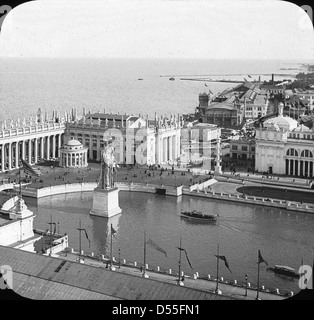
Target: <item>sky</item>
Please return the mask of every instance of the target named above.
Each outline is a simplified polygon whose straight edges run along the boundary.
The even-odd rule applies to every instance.
[[[38,0],[23,4],[11,10],[4,20],[0,36],[0,57],[93,57],[116,58],[151,58],[250,59],[314,59],[314,36],[313,25],[307,14],[298,6],[290,2],[271,0],[114,0]]]

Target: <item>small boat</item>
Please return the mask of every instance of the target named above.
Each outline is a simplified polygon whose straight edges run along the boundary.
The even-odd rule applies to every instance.
[[[143,78],[138,78],[138,80],[143,80]]]
[[[288,266],[276,265],[274,267],[270,267],[266,269],[275,272],[276,274],[286,276],[295,278],[299,278],[300,276],[296,271],[295,273],[295,269]]]
[[[192,219],[200,220],[205,221],[212,222],[216,222],[217,218],[217,215],[211,215],[203,214],[203,213],[199,211],[194,210],[192,211],[181,211],[181,216],[185,218]]]
[[[174,81],[176,79],[174,77],[170,77],[169,79],[170,81]]]

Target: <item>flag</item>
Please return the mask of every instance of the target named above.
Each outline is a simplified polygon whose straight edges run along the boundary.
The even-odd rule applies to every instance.
[[[25,174],[32,175],[39,177],[41,174],[40,170],[32,167],[26,162],[22,159],[21,160],[22,166]]]
[[[167,257],[167,254],[165,250],[157,245],[153,240],[149,239],[146,243],[150,245],[158,251],[162,253]]]
[[[88,237],[88,235],[86,229],[82,228],[83,229],[78,228],[77,230],[81,231],[85,231],[85,235],[87,239],[89,242],[89,248],[90,246],[90,241]]]
[[[217,258],[223,260],[225,263],[225,265],[230,272],[232,273],[232,271],[230,270],[228,262],[225,256],[217,255],[215,255]]]
[[[111,233],[114,237],[115,235],[114,234],[118,232],[113,228],[112,223],[111,225]]]
[[[266,260],[265,261],[261,254],[260,250],[258,250],[258,263],[263,263],[264,261],[267,266],[268,264]]]
[[[193,268],[188,257],[187,252],[184,248],[181,248],[177,247],[180,251],[184,251],[185,253],[185,255],[191,269],[193,269]]]

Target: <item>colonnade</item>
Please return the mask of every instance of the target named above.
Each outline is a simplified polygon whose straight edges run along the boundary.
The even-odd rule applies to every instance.
[[[21,158],[30,164],[34,164],[43,159],[48,159],[46,160],[54,159],[60,156],[59,148],[61,148],[62,142],[62,133],[53,134],[35,137],[29,137],[25,136],[15,137],[10,140],[6,139],[2,141],[0,139],[0,172],[10,171],[10,170],[19,168],[19,163]]]
[[[286,168],[285,173],[288,175],[298,176],[309,177],[313,177],[314,159],[308,159],[304,160],[298,159],[286,159],[286,165],[285,163]]]
[[[64,153],[62,152],[60,160],[60,165],[64,167],[86,167],[88,164],[87,154],[87,150],[85,147],[84,151],[80,150],[75,151],[71,152]]]

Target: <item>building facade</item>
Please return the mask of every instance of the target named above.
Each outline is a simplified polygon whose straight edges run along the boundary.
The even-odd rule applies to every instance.
[[[314,159],[314,131],[309,129],[303,125],[299,126],[296,120],[289,117],[283,116],[283,107],[282,103],[279,107],[279,113],[278,117],[266,121],[263,128],[256,129],[256,160],[255,168],[261,172],[267,172],[277,174],[290,175],[298,177],[313,177]]]
[[[239,139],[230,139],[230,157],[234,159],[251,160],[255,160],[255,147],[256,149],[255,142],[255,138],[239,137]]]
[[[182,120],[173,116],[167,117],[158,117],[156,115],[154,120],[148,120],[148,117],[107,113],[96,113],[83,115],[81,119],[67,122],[65,133],[65,140],[75,139],[87,148],[87,158],[93,160],[100,161],[101,151],[104,146],[104,141],[108,140],[110,137],[114,139],[115,149],[115,159],[118,164],[133,164],[149,165],[175,162],[180,156],[180,139]]]

